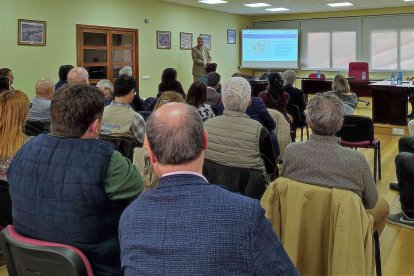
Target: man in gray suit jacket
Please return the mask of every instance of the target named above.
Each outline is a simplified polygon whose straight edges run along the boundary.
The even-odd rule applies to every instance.
[[[193,47],[192,50],[192,54],[193,66],[192,70],[193,80],[195,83],[201,75],[202,76],[206,74],[205,67],[209,64],[210,64],[212,59],[210,55],[209,50],[205,47],[203,46],[204,44],[203,38],[199,36],[198,38],[197,36],[197,46]]]
[[[281,243],[273,231],[271,224],[265,217],[259,201],[228,191],[216,185],[209,184],[202,174],[204,155],[207,145],[207,133],[203,128],[203,123],[198,112],[194,107],[181,103],[170,103],[164,105],[149,117],[147,123],[147,131],[149,146],[148,153],[155,172],[160,179],[159,184],[156,188],[145,192],[126,208],[119,223],[122,266],[125,276],[140,275],[299,275],[286,253]]]

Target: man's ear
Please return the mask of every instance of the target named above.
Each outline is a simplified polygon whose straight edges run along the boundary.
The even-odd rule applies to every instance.
[[[89,128],[90,132],[94,134],[98,134],[99,135],[101,128],[101,121],[100,119],[96,119],[90,124]]]
[[[203,139],[203,145],[202,149],[205,150],[207,150],[208,146],[208,134],[207,130],[204,130]]]
[[[248,107],[250,107],[252,103],[252,99],[250,98],[249,102]]]
[[[148,152],[150,159],[152,165],[156,164],[157,162],[156,158],[153,152],[149,146],[148,148]]]

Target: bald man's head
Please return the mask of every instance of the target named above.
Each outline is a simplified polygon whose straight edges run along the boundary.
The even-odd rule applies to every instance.
[[[78,67],[74,68],[69,71],[67,79],[69,83],[74,84],[89,84],[89,75],[87,71],[82,67]]]
[[[55,86],[52,80],[51,80],[47,78],[42,78],[36,82],[35,88],[36,92],[36,96],[45,98],[52,99],[54,95],[55,91]]]
[[[199,158],[204,148],[204,132],[202,120],[197,110],[192,106],[182,103],[169,103],[162,106],[151,115],[147,121],[146,131],[150,148],[154,154],[159,164],[166,165],[182,165],[187,164]]]

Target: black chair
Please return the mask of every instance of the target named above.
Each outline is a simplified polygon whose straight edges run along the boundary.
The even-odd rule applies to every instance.
[[[50,124],[52,123],[45,121],[38,121],[28,120],[25,125],[24,129],[24,133],[28,136],[36,136],[40,134],[45,134],[50,132]]]
[[[0,230],[4,228],[8,225],[13,223],[12,218],[12,202],[10,197],[9,188],[8,182],[4,180],[0,180]]]
[[[152,112],[150,111],[138,111],[138,113],[142,116],[145,121],[146,121],[149,116],[150,116]]]
[[[22,236],[15,231],[13,226],[11,224],[0,232],[0,244],[6,263],[8,272],[10,276],[32,275],[39,275],[50,276],[54,275],[65,276],[92,276],[93,272],[90,263],[84,254],[77,248],[67,245],[32,239]]]
[[[292,124],[291,125],[291,129],[294,134],[294,136],[292,136],[292,141],[295,141],[296,135],[296,129],[299,127],[301,130],[301,141],[303,141],[303,131],[305,127],[306,129],[306,133],[308,141],[309,139],[309,131],[308,126],[306,121],[306,117],[304,113],[301,113],[299,108],[297,105],[289,104],[288,103],[287,108],[288,113],[292,116],[293,120]]]
[[[114,145],[116,150],[120,152],[123,156],[127,157],[132,163],[133,160],[133,156],[134,148],[137,147],[142,147],[142,144],[138,143],[134,138],[123,136],[119,136],[99,135],[100,139],[106,141],[110,142]]]
[[[208,180],[211,183],[227,187],[230,191],[244,195],[253,198],[260,200],[262,196],[266,189],[268,183],[264,176],[258,171],[253,169],[245,168],[232,167],[219,164],[209,160],[205,159],[203,170],[203,174]]]
[[[357,149],[358,148],[374,148],[374,179],[376,183],[377,177],[377,167],[378,169],[378,179],[381,180],[381,147],[380,140],[374,137],[374,129],[373,122],[371,118],[365,116],[353,115],[348,115],[344,117],[343,125],[341,129],[336,135],[336,136],[341,138],[341,145]]]
[[[145,99],[142,106],[143,107],[143,111],[148,111],[152,112],[158,99],[157,97],[149,97]]]

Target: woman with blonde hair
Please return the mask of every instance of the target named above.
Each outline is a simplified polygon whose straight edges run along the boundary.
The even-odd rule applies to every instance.
[[[177,92],[171,91],[167,91],[163,93],[162,93],[158,99],[154,107],[154,111],[161,107],[163,105],[170,102],[174,102],[183,103],[185,102],[183,97],[179,94]]]
[[[7,175],[8,168],[13,158],[17,152],[30,138],[25,135],[23,131],[28,115],[30,102],[28,97],[24,92],[17,90],[9,90],[0,94],[0,141],[2,141],[0,148],[0,178],[5,179]]]
[[[354,93],[350,91],[350,87],[348,81],[345,76],[341,75],[336,75],[332,83],[332,87],[333,91],[329,92],[333,94],[339,98],[343,103],[349,106],[353,109],[357,107],[358,100],[358,96]],[[345,107],[344,110],[346,110]],[[348,115],[350,114],[345,114]]]

